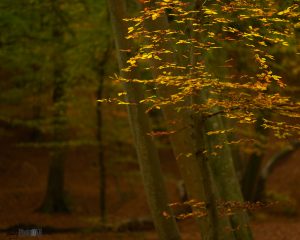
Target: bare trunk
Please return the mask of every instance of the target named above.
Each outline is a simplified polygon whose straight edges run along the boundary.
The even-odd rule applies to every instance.
[[[47,212],[51,213],[56,212],[69,212],[69,209],[65,201],[64,190],[64,155],[63,150],[59,149],[57,149],[52,153],[52,157],[49,170],[48,177],[47,190],[45,198],[39,210],[43,212]]]
[[[64,75],[65,65],[63,54],[64,38],[64,33],[62,29],[61,23],[58,17],[60,13],[59,4],[54,0],[50,2],[50,14],[52,14],[52,38],[55,43],[52,54],[53,70],[53,82],[54,88],[52,97],[53,105],[53,142],[52,157],[50,165],[46,195],[40,209],[41,211],[50,212],[67,212],[69,211],[64,194],[64,173],[65,149],[64,144],[66,140],[66,79]]]
[[[99,149],[98,150],[99,177],[99,201],[100,217],[103,224],[106,220],[106,167],[104,155],[103,138],[103,119],[102,104],[99,100],[96,107],[97,125],[97,133],[96,135]],[[108,46],[104,53],[102,58],[100,62],[96,64],[97,68],[96,71],[98,74],[99,79],[98,88],[96,94],[97,99],[103,99],[104,84],[105,70],[105,66],[108,60],[110,51],[110,46]]]
[[[46,195],[42,204],[39,210],[46,212],[67,212],[69,211],[66,201],[65,203],[64,188],[64,172],[65,150],[63,144],[65,140],[65,124],[66,126],[65,117],[66,112],[65,99],[65,81],[62,76],[62,70],[61,65],[57,63],[55,67],[54,76],[55,80],[54,81],[53,104],[54,102],[53,125],[53,142],[52,157],[48,177],[47,188]]]
[[[221,200],[226,202],[235,201],[242,203],[244,202],[237,175],[236,174],[234,163],[233,161],[230,147],[226,145],[227,139],[226,135],[221,135],[219,134],[211,136],[207,139],[208,149],[212,150],[215,146],[219,145],[223,145],[223,147],[216,156],[211,155],[209,159],[209,163],[211,167],[215,181],[219,191]],[[236,239],[243,240],[252,239],[252,234],[249,225],[249,221],[247,213],[243,211],[235,214],[230,217],[232,225]],[[221,116],[215,116],[214,118],[206,120],[205,132],[218,130],[223,129],[223,122]]]

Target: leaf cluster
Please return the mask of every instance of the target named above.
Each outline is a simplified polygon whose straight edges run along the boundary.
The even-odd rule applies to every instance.
[[[281,49],[288,48],[290,43],[295,42],[295,33],[300,21],[299,3],[295,3],[281,10],[273,0],[264,2],[248,0],[223,1],[219,0],[212,4],[205,4],[199,8],[188,1],[172,1],[164,0],[150,4],[146,4],[139,16],[124,20],[132,23],[128,30],[128,38],[136,41],[138,48],[137,52],[127,61],[128,65],[123,71],[134,71],[139,68],[143,68],[143,70],[158,73],[151,79],[128,79],[118,78],[119,82],[126,81],[139,83],[153,88],[155,93],[158,89],[170,88],[174,90],[168,97],[162,97],[157,94],[146,95],[139,103],[148,105],[148,111],[166,106],[172,106],[179,111],[185,109],[200,113],[206,118],[219,114],[242,123],[255,123],[257,112],[264,110],[280,116],[298,118],[300,112],[299,103],[282,94],[286,84],[282,76],[277,75],[271,67],[277,62],[272,53],[272,49],[277,48]],[[299,137],[297,127],[286,124],[285,128],[280,124],[276,127],[281,129],[281,137],[291,135],[282,133],[290,130]],[[239,70],[239,60],[245,57],[250,68],[246,65],[245,70]],[[172,21],[168,21],[168,28],[163,28],[161,23],[166,22],[166,12],[172,16]],[[155,22],[157,27],[149,28],[149,22]],[[196,97],[201,100],[191,103],[190,99]],[[264,127],[271,128],[269,121],[265,121]],[[135,104],[115,100],[120,104]],[[133,51],[130,49],[123,49],[123,51]],[[208,60],[214,58],[213,63]],[[221,74],[217,69],[222,69]]]

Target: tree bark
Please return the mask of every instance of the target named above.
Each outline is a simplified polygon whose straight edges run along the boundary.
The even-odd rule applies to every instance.
[[[196,217],[200,228],[202,239],[234,239],[232,232],[225,230],[231,227],[228,219],[224,218],[220,220],[217,212],[216,203],[216,195],[213,181],[206,157],[203,153],[204,151],[203,129],[204,125],[201,126],[202,123],[198,114],[194,114],[184,109],[179,113],[175,110],[173,106],[162,106],[164,116],[167,122],[172,122],[172,125],[168,124],[168,130],[176,133],[170,135],[171,144],[183,179],[185,183],[189,199],[195,200],[199,202],[205,202],[207,206],[205,210],[207,215],[199,218]],[[167,15],[162,15],[154,21],[148,20],[145,25],[149,31],[169,29]],[[159,87],[158,93],[162,98],[167,98],[173,93],[177,90],[170,87]],[[176,64],[179,57],[174,53],[165,56],[162,61]],[[159,68],[160,62],[152,60],[153,70],[153,76],[158,77],[162,72]],[[167,49],[173,49],[175,44],[168,42],[164,42],[162,48]],[[151,1],[146,7],[154,6],[155,1]],[[196,216],[199,209],[193,208]],[[188,104],[190,102],[186,102],[182,105]]]
[[[130,80],[123,84],[127,93],[127,99],[130,104],[128,107],[129,120],[135,143],[140,166],[141,173],[150,209],[158,235],[163,240],[175,240],[180,239],[180,237],[174,217],[168,217],[163,216],[164,211],[168,215],[172,216],[172,212],[168,205],[166,190],[163,183],[164,181],[160,166],[157,150],[151,137],[146,134],[150,132],[150,127],[149,120],[145,113],[145,107],[138,102],[143,98],[140,86],[131,82],[130,79],[134,79],[134,72],[121,72],[122,77]],[[126,63],[130,56],[129,53],[121,50],[132,50],[133,46],[131,42],[125,38],[127,34],[127,24],[122,20],[126,17],[124,0],[107,0],[108,3],[110,14],[115,40],[118,56],[118,61],[120,69],[123,69],[126,65]]]
[[[241,191],[239,182],[237,177],[233,160],[230,147],[226,144],[227,140],[226,135],[219,135],[213,135],[207,138],[207,148],[211,151],[213,151],[214,147],[218,145],[223,145],[223,147],[216,156],[210,155],[209,159],[209,163],[211,167],[213,173],[214,179],[218,189],[220,195],[221,201],[236,201],[242,203],[244,202],[243,196]],[[236,239],[243,240],[252,239],[252,234],[249,227],[249,221],[248,216],[246,212],[242,211],[242,212],[234,214],[230,218]],[[205,132],[218,130],[223,129],[223,121],[220,116],[216,116],[212,118],[205,121]]]
[[[52,97],[53,105],[53,142],[52,157],[49,171],[46,195],[42,204],[39,210],[46,212],[68,212],[69,209],[65,200],[64,191],[64,177],[65,147],[64,145],[66,138],[66,85],[67,81],[64,75],[65,64],[63,54],[63,48],[64,44],[63,37],[64,32],[61,27],[61,23],[59,17],[59,5],[56,0],[52,0],[50,6],[50,14],[52,14],[52,37],[54,41],[54,45],[52,54],[53,68],[53,82],[54,88]]]
[[[230,147],[226,144],[227,140],[227,136],[218,134],[207,137],[206,132],[224,129],[224,123],[222,117],[218,116],[214,116],[214,117],[202,120],[203,143],[203,147],[209,152],[214,152],[216,146],[223,146],[216,156],[208,154],[207,158],[208,167],[211,171],[213,181],[217,187],[218,200],[222,202],[235,201],[244,202],[234,164],[232,154]],[[243,212],[230,216],[229,218],[234,235],[232,238],[243,240],[249,240],[253,238],[249,227],[249,222],[247,214],[248,213]],[[199,0],[195,0],[195,9],[200,11],[197,18],[200,24],[203,19],[202,12],[203,5],[207,1]],[[209,93],[203,89],[198,98],[194,97],[194,103],[206,102],[209,96]],[[192,46],[191,55],[191,64],[195,66],[196,58],[193,53],[193,48]],[[227,228],[231,226],[226,220],[228,219],[223,219],[223,221],[219,224]],[[194,37],[201,41],[201,34],[197,33]],[[196,133],[201,134],[200,129]],[[197,137],[201,139],[201,136]]]
[[[102,105],[101,101],[98,101],[96,106],[97,128],[97,132],[96,136],[99,148],[98,151],[99,176],[99,201],[100,217],[103,224],[106,220],[106,168],[104,152],[103,141],[103,118]],[[109,44],[106,49],[100,62],[96,64],[96,69],[95,69],[98,74],[99,80],[98,86],[96,94],[97,99],[102,99],[103,97],[104,88],[105,66],[109,58],[110,49],[111,49]]]
[[[66,83],[64,78],[62,75],[63,67],[60,61],[56,59],[54,69],[54,89],[52,98],[54,106],[53,119],[53,142],[52,157],[48,177],[47,188],[46,195],[42,204],[39,210],[46,212],[67,212],[69,211],[66,201],[65,203],[64,188],[64,174],[65,150],[63,145],[66,138],[65,134],[66,116],[65,93],[65,85]]]

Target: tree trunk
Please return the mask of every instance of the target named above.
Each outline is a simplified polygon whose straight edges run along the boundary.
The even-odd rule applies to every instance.
[[[46,195],[42,204],[39,210],[43,212],[51,213],[64,212],[69,212],[69,209],[65,201],[64,190],[64,162],[63,160],[65,156],[62,149],[57,149],[53,151],[50,166],[48,177],[47,190]]]
[[[98,145],[98,153],[99,175],[99,199],[100,217],[102,222],[104,223],[106,219],[106,167],[104,159],[103,137],[102,134],[103,123],[102,108],[102,104],[99,100],[96,105],[97,127],[97,134],[96,134]],[[105,74],[104,68],[105,60],[103,60],[107,57],[105,53],[103,59],[99,65],[98,75],[99,79],[99,83],[96,95],[97,99],[102,99],[103,92],[104,72]]]
[[[223,146],[216,156],[208,153],[207,160],[209,167],[207,168],[211,170],[212,177],[211,177],[217,188],[218,200],[222,202],[237,201],[242,203],[244,202],[234,164],[230,147],[226,144],[227,140],[227,136],[218,134],[207,137],[206,132],[224,129],[223,119],[219,116],[216,116],[212,118],[202,120],[202,128],[197,131],[198,135],[203,133],[203,148],[209,152],[215,152],[215,146]],[[232,238],[243,240],[249,240],[253,238],[249,227],[249,222],[247,214],[243,211],[241,213],[237,213],[229,217],[234,235]],[[194,97],[194,102],[192,103],[206,102],[209,96],[209,94],[203,89],[198,97]],[[198,18],[200,24],[203,19],[201,11],[205,1],[201,0],[195,0],[195,9],[200,11]],[[193,46],[191,52],[191,64],[195,65],[196,61],[196,57],[194,54]],[[230,224],[225,220],[229,219],[222,219],[224,220],[218,224],[225,227],[230,227]],[[194,37],[201,41],[201,33],[196,33]],[[201,136],[197,137],[201,139]]]
[[[242,203],[244,202],[237,175],[236,174],[234,163],[233,161],[230,147],[226,144],[227,140],[226,135],[217,134],[207,137],[207,148],[212,152],[215,146],[219,145],[223,145],[223,147],[216,156],[210,154],[209,161],[218,190],[219,191],[221,200],[227,202],[234,201]],[[249,227],[249,221],[247,213],[243,211],[239,212],[241,213],[236,213],[230,217],[232,225],[236,239],[243,240],[248,240],[252,239],[252,234]],[[205,121],[205,132],[219,130],[224,128],[223,125],[223,119],[219,116],[214,116],[214,117]]]
[[[152,139],[147,133],[150,132],[150,127],[149,120],[145,113],[145,107],[138,102],[142,99],[142,89],[137,85],[131,82],[130,80],[135,77],[133,72],[121,72],[122,76],[129,80],[129,82],[124,83],[124,86],[127,93],[128,102],[131,103],[128,107],[129,120],[135,143],[140,166],[141,173],[150,209],[158,235],[163,240],[174,240],[181,239],[175,221],[173,217],[168,217],[163,216],[164,211],[167,215],[173,216],[169,207],[168,207],[166,191],[158,157],[158,154]],[[120,69],[124,68],[129,57],[129,53],[121,50],[132,50],[134,45],[125,38],[127,34],[127,24],[122,20],[126,17],[125,10],[125,5],[123,0],[108,0],[110,14],[118,56],[118,61]]]
[[[102,105],[101,101],[97,101],[96,109],[97,127],[97,131],[96,136],[99,148],[98,151],[99,176],[99,201],[100,217],[103,224],[106,220],[106,167],[104,154],[103,139],[103,118]],[[96,99],[102,99],[103,97],[104,88],[105,68],[107,63],[111,52],[111,48],[110,39],[108,39],[108,45],[100,61],[99,59],[95,59],[96,65],[95,70],[98,74],[99,80],[98,87],[96,93]]]
[[[199,202],[205,202],[206,206],[205,211],[207,215],[197,218],[196,218],[200,228],[202,239],[234,239],[232,232],[225,230],[230,227],[230,223],[226,217],[220,220],[217,213],[215,189],[214,189],[210,171],[206,159],[203,153],[204,142],[203,139],[203,126],[199,125],[198,114],[192,114],[184,109],[179,113],[175,110],[173,106],[163,106],[162,108],[164,116],[167,122],[172,122],[172,125],[168,124],[168,130],[176,133],[170,135],[171,144],[183,179],[186,187],[189,199],[195,200]],[[152,31],[164,29],[170,29],[166,15],[162,15],[154,21],[147,21],[145,25],[148,30]],[[158,93],[161,97],[166,98],[176,91],[176,89],[169,87],[158,87]],[[152,61],[153,69],[153,76],[157,77],[162,74],[162,70],[159,70],[160,62],[154,60]],[[177,58],[174,54],[167,55],[163,61],[164,61],[176,64]],[[174,44],[168,42],[164,42],[162,48],[166,49],[170,49],[174,48]],[[193,208],[195,214],[196,216],[199,209]],[[155,0],[148,4],[154,4]],[[189,104],[187,102],[183,104]]]
[[[260,143],[255,145],[255,150],[251,155],[246,165],[242,181],[242,190],[245,200],[250,201],[256,201],[256,194],[258,186],[260,171],[261,173],[261,167],[264,156],[264,152],[265,152],[264,146],[266,143],[266,137],[268,134],[268,130],[264,129],[262,126],[264,122],[263,120],[265,116],[266,118],[267,113],[265,113],[261,112],[257,119],[255,126],[255,134]]]
[[[44,212],[67,212],[69,211],[66,201],[65,203],[64,188],[64,172],[65,150],[63,145],[65,140],[65,132],[66,118],[65,93],[65,81],[62,76],[62,66],[59,64],[55,66],[54,79],[55,77],[54,86],[54,90],[52,99],[54,104],[53,123],[53,142],[52,157],[49,170],[47,188],[46,195],[42,204],[40,210]]]
[[[51,7],[49,14],[52,14],[52,37],[55,43],[54,44],[52,55],[53,69],[53,82],[54,88],[52,97],[53,105],[53,142],[52,157],[49,171],[46,195],[42,204],[39,210],[46,212],[67,212],[69,211],[64,194],[64,172],[65,150],[64,144],[66,140],[66,83],[67,81],[64,75],[65,64],[63,54],[64,41],[63,40],[63,32],[59,16],[59,5],[56,0],[52,0],[50,5]]]

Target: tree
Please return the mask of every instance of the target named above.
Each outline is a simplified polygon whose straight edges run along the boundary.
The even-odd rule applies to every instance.
[[[33,117],[36,119],[25,120],[16,116],[14,120],[21,125],[30,127],[34,136],[37,131],[41,129],[42,116],[41,109],[41,96],[45,93],[45,89],[53,84],[53,92],[52,96],[53,104],[53,140],[55,146],[53,153],[53,160],[50,167],[47,195],[43,205],[41,208],[47,211],[68,211],[63,195],[63,171],[63,161],[64,157],[61,145],[65,138],[64,134],[66,117],[65,114],[66,109],[65,102],[65,87],[66,83],[64,75],[65,63],[61,53],[63,50],[62,42],[64,31],[61,29],[66,25],[61,25],[61,20],[56,1],[49,1],[49,5],[34,1],[27,5],[26,11],[19,7],[23,4],[19,2],[12,6],[10,1],[3,1],[1,4],[1,10],[8,9],[7,14],[4,15],[4,25],[7,25],[7,32],[3,40],[2,58],[10,59],[14,70],[19,69],[22,71],[11,78],[15,81],[19,77],[19,91],[21,92],[19,101],[24,102],[29,106],[33,106]],[[6,52],[9,48],[14,49],[14,53],[10,55]],[[16,28],[12,27],[16,23],[20,25]],[[46,12],[46,16],[42,16],[42,12]],[[45,69],[50,70],[44,75]],[[46,58],[50,56],[51,61]]]
[[[19,7],[23,5],[19,0],[12,4],[8,1],[2,1],[0,5],[1,17],[1,29],[6,33],[2,35],[0,46],[1,44],[0,60],[2,64],[1,70],[8,73],[5,81],[3,81],[1,88],[1,103],[9,106],[8,110],[1,113],[1,120],[11,125],[12,129],[20,127],[26,128],[31,134],[31,140],[35,141],[41,131],[38,125],[41,121],[44,113],[39,106],[45,101],[40,97],[45,90],[45,83],[41,73],[43,69],[40,65],[41,62],[45,62],[46,48],[44,54],[38,46],[32,46],[31,41],[39,42],[39,46],[44,45],[44,42],[37,38],[36,34],[39,30],[42,36],[44,32],[40,27],[40,21],[41,17],[39,12],[34,12],[35,4],[27,4],[27,11]],[[22,115],[13,113],[21,106],[28,114]],[[33,121],[32,117],[37,117]]]
[[[224,129],[224,117],[236,119],[238,123],[252,123],[256,121],[257,112],[265,109],[286,116],[295,117],[299,116],[299,105],[288,98],[279,94],[276,88],[284,87],[281,77],[273,73],[269,65],[274,58],[268,51],[267,45],[288,45],[287,40],[293,36],[293,21],[300,15],[295,11],[298,5],[293,5],[282,11],[276,11],[275,3],[270,1],[265,4],[252,1],[246,2],[238,1],[224,2],[218,1],[214,4],[207,6],[206,2],[198,3],[199,9],[192,8],[188,1],[145,1],[146,5],[140,16],[125,20],[134,23],[128,29],[129,37],[139,42],[137,54],[132,57],[127,61],[128,65],[122,69],[125,73],[135,71],[139,67],[143,67],[145,62],[153,62],[146,69],[153,73],[153,79],[138,79],[134,82],[156,87],[157,94],[147,96],[139,102],[148,106],[148,112],[154,109],[161,109],[165,112],[172,108],[181,113],[186,124],[182,128],[174,127],[183,119],[172,116],[174,122],[169,126],[171,137],[189,129],[193,136],[181,138],[184,147],[187,143],[194,146],[189,153],[180,152],[188,157],[195,157],[201,164],[202,183],[206,183],[202,189],[202,198],[204,191],[205,201],[208,205],[208,215],[216,219],[212,210],[217,212],[218,206],[216,199],[213,195],[218,196],[224,203],[243,202],[243,199],[234,167],[230,146],[226,136],[230,129]],[[242,54],[246,54],[257,64],[251,71],[238,74],[229,68],[228,63],[234,65],[239,56],[235,56],[232,60],[228,58],[232,46],[245,49]],[[248,229],[248,221],[245,213],[241,211],[230,216],[232,226],[235,230],[235,239],[251,239],[251,234]],[[264,128],[273,128],[282,133],[287,130],[297,135],[298,126],[278,123],[265,119],[263,124]],[[217,240],[216,232],[218,221],[211,220],[213,231],[208,235]],[[209,56],[226,56],[216,61],[217,66],[210,66]],[[166,24],[165,12],[172,16],[173,21],[171,25]],[[214,70],[221,65],[226,68],[222,76]],[[193,117],[190,124],[189,115],[184,112],[191,112]],[[231,215],[233,203],[226,211]],[[179,149],[180,145],[173,144],[175,151]],[[121,78],[121,81],[128,82],[127,78]],[[186,167],[194,170],[193,165]],[[131,47],[123,50],[130,51]],[[209,164],[205,168],[206,160]],[[170,124],[170,118],[166,117]]]
[[[164,213],[171,214],[170,209],[167,204],[167,194],[163,183],[164,181],[160,166],[158,155],[154,144],[151,138],[147,133],[150,132],[149,120],[145,114],[145,108],[142,104],[138,103],[143,99],[141,90],[139,86],[132,82],[136,76],[134,72],[130,72],[121,74],[130,81],[124,83],[124,87],[126,90],[129,104],[128,107],[129,120],[136,148],[145,190],[155,226],[161,239],[180,239],[177,227],[173,217],[167,218],[162,214]],[[126,13],[124,1],[116,0],[109,0],[108,3],[115,41],[118,57],[118,62],[120,69],[124,68],[129,57],[129,53],[123,50],[133,49],[130,40],[126,40],[126,32],[127,28],[126,23],[122,20],[126,17]]]
[[[167,122],[172,122],[168,130],[173,133],[170,137],[176,159],[183,178],[187,187],[189,198],[196,201],[210,202],[211,207],[204,208],[207,210],[207,217],[205,217],[206,211],[203,212],[201,208],[194,207],[194,212],[200,216],[196,219],[199,223],[203,239],[216,239],[220,237],[232,239],[232,232],[226,232],[223,230],[232,226],[225,217],[220,221],[213,206],[217,201],[217,196],[213,189],[215,184],[211,176],[208,164],[207,157],[200,153],[204,150],[204,141],[199,123],[197,114],[193,114],[188,110],[184,109],[178,113],[172,106],[163,105],[162,110]],[[149,58],[152,63],[152,72],[154,78],[159,78],[166,70],[160,66],[162,61],[171,64],[185,64],[177,54],[172,54],[176,49],[174,42],[172,40],[161,44],[163,49],[169,49],[169,53],[159,59]],[[173,27],[165,14],[160,14],[160,16],[149,20],[145,20],[145,27],[148,32],[167,31]],[[158,97],[167,98],[176,92],[176,87],[170,86],[165,86],[161,87],[158,83],[157,90]],[[155,12],[155,3],[159,3],[159,1],[153,1],[143,7],[148,8],[153,7]],[[181,72],[176,69],[170,69],[174,75]],[[184,107],[185,103],[179,103],[178,107]],[[195,10],[200,3],[194,5]],[[148,40],[149,44],[151,44],[151,40]],[[170,8],[166,10],[171,11]]]
[[[108,26],[102,22],[107,20],[107,13],[103,7],[104,1],[82,0],[78,1],[67,1],[63,3],[58,1],[32,1],[23,8],[23,2],[15,1],[13,5],[10,1],[2,1],[0,5],[1,17],[1,28],[6,33],[2,35],[0,56],[1,66],[1,72],[7,72],[7,80],[1,82],[1,124],[11,128],[13,133],[18,133],[18,129],[26,129],[30,137],[24,138],[17,143],[25,147],[45,147],[47,152],[53,152],[53,158],[61,158],[58,164],[51,164],[49,174],[49,184],[48,189],[56,188],[63,193],[63,180],[64,164],[64,159],[70,151],[79,146],[99,144],[99,162],[103,163],[104,146],[106,141],[113,141],[117,138],[112,133],[119,131],[119,127],[114,125],[112,129],[103,128],[101,122],[105,124],[106,119],[99,120],[97,135],[96,122],[92,109],[96,96],[92,99],[86,96],[102,92],[105,97],[108,91],[103,93],[103,88],[109,86],[104,80],[103,72],[111,71],[113,58],[104,58],[107,66],[102,66],[103,61],[101,59],[107,47],[110,32]],[[103,118],[102,113],[98,102],[97,110],[99,119]],[[100,169],[100,183],[104,182],[104,175]],[[55,13],[51,7],[52,3],[58,6]],[[61,33],[54,36],[54,28]],[[47,190],[49,196],[55,190]],[[97,137],[101,138],[103,135],[108,137],[100,139],[96,140]],[[122,133],[122,139],[126,139],[126,135]],[[77,113],[74,109],[81,109]],[[56,71],[57,76],[53,77]],[[103,207],[103,202],[99,204]]]
[[[69,210],[65,200],[64,183],[64,170],[65,150],[62,145],[66,139],[66,95],[66,88],[67,80],[64,73],[65,69],[66,61],[64,57],[64,47],[65,49],[64,38],[66,25],[59,1],[58,2],[54,0],[49,2],[50,6],[50,13],[51,15],[49,23],[54,44],[51,60],[53,64],[53,72],[52,74],[54,87],[52,96],[53,106],[53,141],[55,144],[52,154],[52,158],[48,175],[46,195],[40,209],[41,211],[50,212],[68,212]]]

